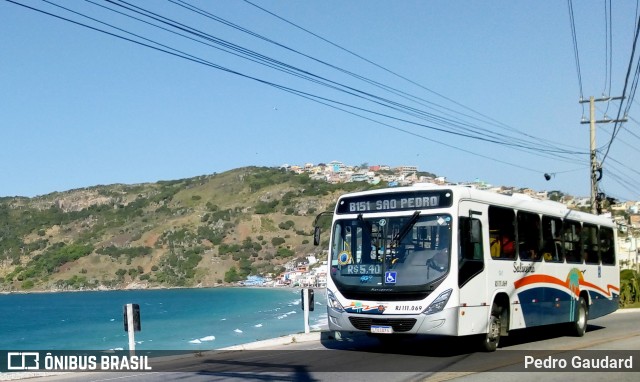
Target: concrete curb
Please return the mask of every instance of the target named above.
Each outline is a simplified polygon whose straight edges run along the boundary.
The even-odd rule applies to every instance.
[[[640,308],[627,308],[625,309],[619,309],[614,312],[614,314],[617,313],[629,313],[636,312],[640,311]]]
[[[316,332],[292,334],[276,338],[253,342],[245,344],[236,345],[219,349],[217,350],[251,350],[269,347],[285,345],[293,343],[316,341],[320,341],[321,337],[321,331],[314,331]]]

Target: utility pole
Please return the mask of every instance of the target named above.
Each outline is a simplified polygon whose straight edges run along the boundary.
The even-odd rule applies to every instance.
[[[599,202],[598,193],[598,182],[602,176],[602,169],[600,165],[597,161],[596,152],[596,130],[595,132],[596,123],[627,122],[626,118],[618,120],[614,120],[607,118],[600,120],[595,120],[595,102],[600,102],[614,100],[620,100],[625,97],[604,97],[596,100],[592,95],[588,101],[580,99],[579,103],[584,103],[589,102],[590,106],[590,116],[588,121],[582,120],[581,124],[590,123],[590,164],[591,194],[590,196],[591,212],[597,214],[599,209],[597,199]]]

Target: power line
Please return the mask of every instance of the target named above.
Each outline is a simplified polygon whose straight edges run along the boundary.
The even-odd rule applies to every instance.
[[[458,131],[467,131],[468,129],[458,127],[453,121],[413,108],[398,103],[336,82],[267,57],[225,41],[216,38],[201,31],[189,27],[165,17],[136,6],[130,4],[122,0],[119,1],[127,6],[117,3],[111,0],[105,0],[111,3],[166,24],[187,32],[217,43],[224,41],[224,46],[241,53],[243,55],[249,52],[252,59],[257,58],[259,62],[264,60],[269,62],[268,66],[273,67],[271,64],[276,65],[276,69],[280,66],[286,67],[287,71],[292,70],[299,72],[303,78],[346,93],[359,98],[366,99],[379,105],[388,107],[394,110],[407,113],[417,118],[426,120],[439,125],[453,128]],[[465,133],[457,133],[442,129],[436,129],[440,131],[475,139],[507,145],[511,145],[537,151],[571,154],[576,153],[560,149],[554,150],[541,148],[537,146],[529,147],[532,143],[518,143],[515,139],[507,140],[508,137],[493,135],[494,139],[489,139],[484,135],[477,135]],[[345,89],[339,89],[334,86],[342,87]],[[225,22],[226,26],[231,23]],[[489,132],[491,135],[496,133]]]
[[[611,0],[605,0],[604,5],[605,29],[605,81],[603,92],[603,96],[611,94],[612,68],[612,53],[613,49],[612,44],[612,15]],[[607,111],[609,105],[607,103]]]
[[[468,107],[456,101],[422,85],[369,59],[355,52],[329,40],[295,23],[280,16],[275,13],[255,4],[247,0],[243,0],[247,3],[282,21],[319,39],[372,65],[425,90],[462,108],[480,116],[491,122],[495,127],[499,127],[505,130],[516,132],[525,136],[539,141],[543,141],[551,144],[552,142],[542,138],[532,136],[507,125]],[[436,105],[447,110],[452,110],[442,106]],[[183,0],[177,0],[183,3],[186,2]],[[463,114],[465,116],[472,117],[466,114]]]
[[[303,97],[327,105],[328,102],[385,117],[394,118],[390,116],[325,98],[271,82],[235,71],[188,54],[179,50],[154,42],[157,46],[135,40],[95,27],[61,16],[23,4],[18,3],[12,0],[5,0],[11,3],[22,6],[31,10],[75,24],[84,27],[127,41],[200,64],[204,65],[262,83]],[[428,137],[383,123],[376,121],[375,122],[429,141],[434,141],[433,138]],[[494,160],[494,161],[530,171],[541,172],[540,170],[536,170],[516,165],[512,163],[481,155],[476,153],[479,156]],[[424,127],[433,128],[429,126],[421,124],[416,124]],[[352,112],[347,112],[354,115],[359,115]],[[454,147],[454,146],[443,144],[449,147]],[[403,120],[396,118],[396,120],[403,121]],[[415,124],[415,122],[405,121]],[[366,119],[372,120],[372,119],[364,117]],[[471,152],[462,149],[462,151]],[[102,23],[106,25],[110,24]]]
[[[630,59],[629,62],[622,93],[622,97],[624,100],[626,93],[629,79],[635,56],[635,52],[640,31],[640,19],[638,19],[636,26]],[[613,131],[605,152],[601,161],[601,165],[606,160],[612,144],[622,125],[619,121],[622,113],[622,108],[623,102],[621,102],[618,111]],[[636,69],[633,81],[631,93],[627,100],[624,115],[626,116],[634,98],[640,72],[640,60],[636,64]]]
[[[422,119],[426,117],[430,121],[440,125],[452,127],[460,131],[460,128],[455,125],[452,121],[430,114],[424,114],[422,111],[402,105],[368,93],[359,91],[347,86],[347,93],[361,98],[364,94],[370,101],[391,108],[397,111],[405,112],[418,118]],[[443,129],[436,129],[436,130],[483,141],[490,142],[507,146],[519,147],[527,150],[561,154],[583,154],[579,152],[557,149],[546,149],[539,146],[533,146],[529,143],[520,143],[512,138],[510,141],[503,136],[494,135],[495,139],[489,139],[485,136],[481,136],[465,133],[458,133]],[[148,11],[136,6],[132,6],[138,9],[132,11],[187,32],[214,42],[218,43],[219,39],[179,23],[167,18]],[[264,60],[268,60],[268,66],[279,70],[280,65],[286,66],[286,72],[292,74],[289,70],[294,70],[298,71],[299,69],[261,55],[253,54],[251,50],[240,48],[228,42],[224,42],[224,47],[229,47],[242,55],[250,53],[250,57],[252,61],[260,63]],[[317,83],[316,79],[323,81],[329,81],[333,84],[341,85],[322,77],[311,75],[315,78],[310,80]],[[311,74],[305,71],[300,71],[302,75],[293,74],[302,78],[309,79],[306,75]],[[411,123],[429,128],[434,128],[431,126],[427,126],[402,119],[399,120],[407,123]],[[132,7],[126,7],[121,4],[116,4],[131,11]],[[361,94],[352,94],[351,89]],[[108,0],[109,3],[115,4],[112,0]],[[332,85],[329,86],[339,91]],[[120,2],[129,5],[124,1]]]
[[[583,106],[583,114],[582,123],[591,123],[590,133],[591,195],[592,208],[595,213],[598,190],[598,182],[602,177],[602,166],[608,155],[612,144],[626,119],[632,101],[636,92],[640,71],[640,62],[636,63],[633,79],[629,82],[630,76],[635,60],[635,52],[640,24],[637,20],[631,54],[621,97],[611,97],[605,94],[601,100],[590,96],[590,120],[585,122],[584,113],[584,97],[582,91],[582,80],[580,70],[578,46],[575,28],[575,22],[572,1],[568,0],[576,66],[580,88],[580,102]],[[603,93],[611,92],[612,62],[612,5],[610,0],[605,2],[605,85]],[[608,143],[604,146],[604,154],[598,164],[595,142],[595,124],[613,122],[614,126]],[[607,101],[607,107],[604,113],[605,118],[599,121],[595,120],[595,101]],[[616,119],[607,118],[607,113],[611,99],[621,99]],[[622,112],[627,98],[626,106]],[[610,170],[607,174],[613,174]],[[620,184],[621,179],[617,179]]]
[[[330,103],[355,110],[368,113],[378,117],[388,118],[396,121],[455,135],[501,145],[506,147],[526,150],[535,155],[540,155],[538,151],[549,153],[573,155],[586,154],[575,151],[546,149],[535,145],[516,144],[469,134],[457,133],[416,122],[367,109],[314,94],[298,90],[224,67],[190,54],[183,51],[144,37],[84,15],[82,16],[129,34],[146,41],[146,43],[129,38],[38,9],[21,4],[11,0],[6,1],[82,26],[131,42],[217,69],[265,84],[326,105]],[[299,78],[307,79],[305,71],[301,75],[296,68],[262,56],[251,50],[239,47],[236,52],[241,52],[252,58],[257,62],[279,70],[286,67],[285,72],[290,74],[295,73]],[[423,117],[421,110],[410,108],[405,105],[391,102],[382,106],[390,107],[394,110],[400,110],[404,112],[417,113],[412,116]],[[186,32],[208,40],[211,36],[200,32],[186,26],[174,26],[168,18],[166,24]],[[426,137],[404,129],[392,127],[397,130],[419,137],[433,141],[432,137]],[[366,100],[379,104],[388,100],[371,94],[372,99],[366,98]],[[220,43],[234,51],[237,47],[225,41]],[[531,171],[542,172],[540,171],[515,165],[517,167]],[[392,126],[376,120],[376,123],[391,127]],[[438,116],[432,115],[436,119],[440,118],[443,123],[447,121]],[[501,163],[512,165],[515,164],[496,160]],[[350,96],[354,93],[346,91]],[[80,15],[80,13],[68,10]]]
[[[574,57],[575,61],[578,80],[580,100],[582,101],[584,98],[583,93],[583,89],[581,73],[578,46],[576,34],[574,15],[572,0],[568,0],[570,23],[574,53]],[[584,105],[583,107],[583,115],[584,113]]]
[[[640,198],[640,194],[638,191],[640,188],[640,183],[632,181],[629,177],[622,175],[619,171],[615,166],[609,166],[607,170],[607,179],[610,179],[629,192],[632,197],[628,199],[636,199]],[[617,195],[606,192],[608,195],[612,195],[618,199],[624,199]]]
[[[634,132],[629,129],[625,129],[624,131],[628,134],[629,134],[637,139],[639,139],[640,141],[640,136]],[[628,120],[629,119],[633,121],[640,126],[640,122],[633,118],[634,117],[628,116]]]

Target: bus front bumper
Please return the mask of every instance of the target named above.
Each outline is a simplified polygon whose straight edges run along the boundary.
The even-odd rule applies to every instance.
[[[458,321],[458,307],[445,309],[436,313],[428,315],[422,314],[401,315],[379,314],[355,314],[337,311],[332,308],[328,308],[328,322],[329,330],[334,331],[352,331],[386,333],[411,334],[452,335],[457,335]]]

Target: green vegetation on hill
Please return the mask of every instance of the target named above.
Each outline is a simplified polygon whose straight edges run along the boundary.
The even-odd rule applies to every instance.
[[[621,271],[620,278],[620,303],[621,307],[640,307],[640,277],[637,271],[628,269]]]
[[[0,198],[0,290],[38,290],[122,288],[135,284],[151,286],[208,286],[245,279],[248,275],[265,275],[281,272],[286,262],[322,250],[311,245],[312,223],[317,213],[333,208],[337,197],[344,192],[373,188],[366,183],[331,184],[311,179],[307,176],[272,168],[247,167],[217,174],[150,184],[98,186],[56,193],[34,198]]]

